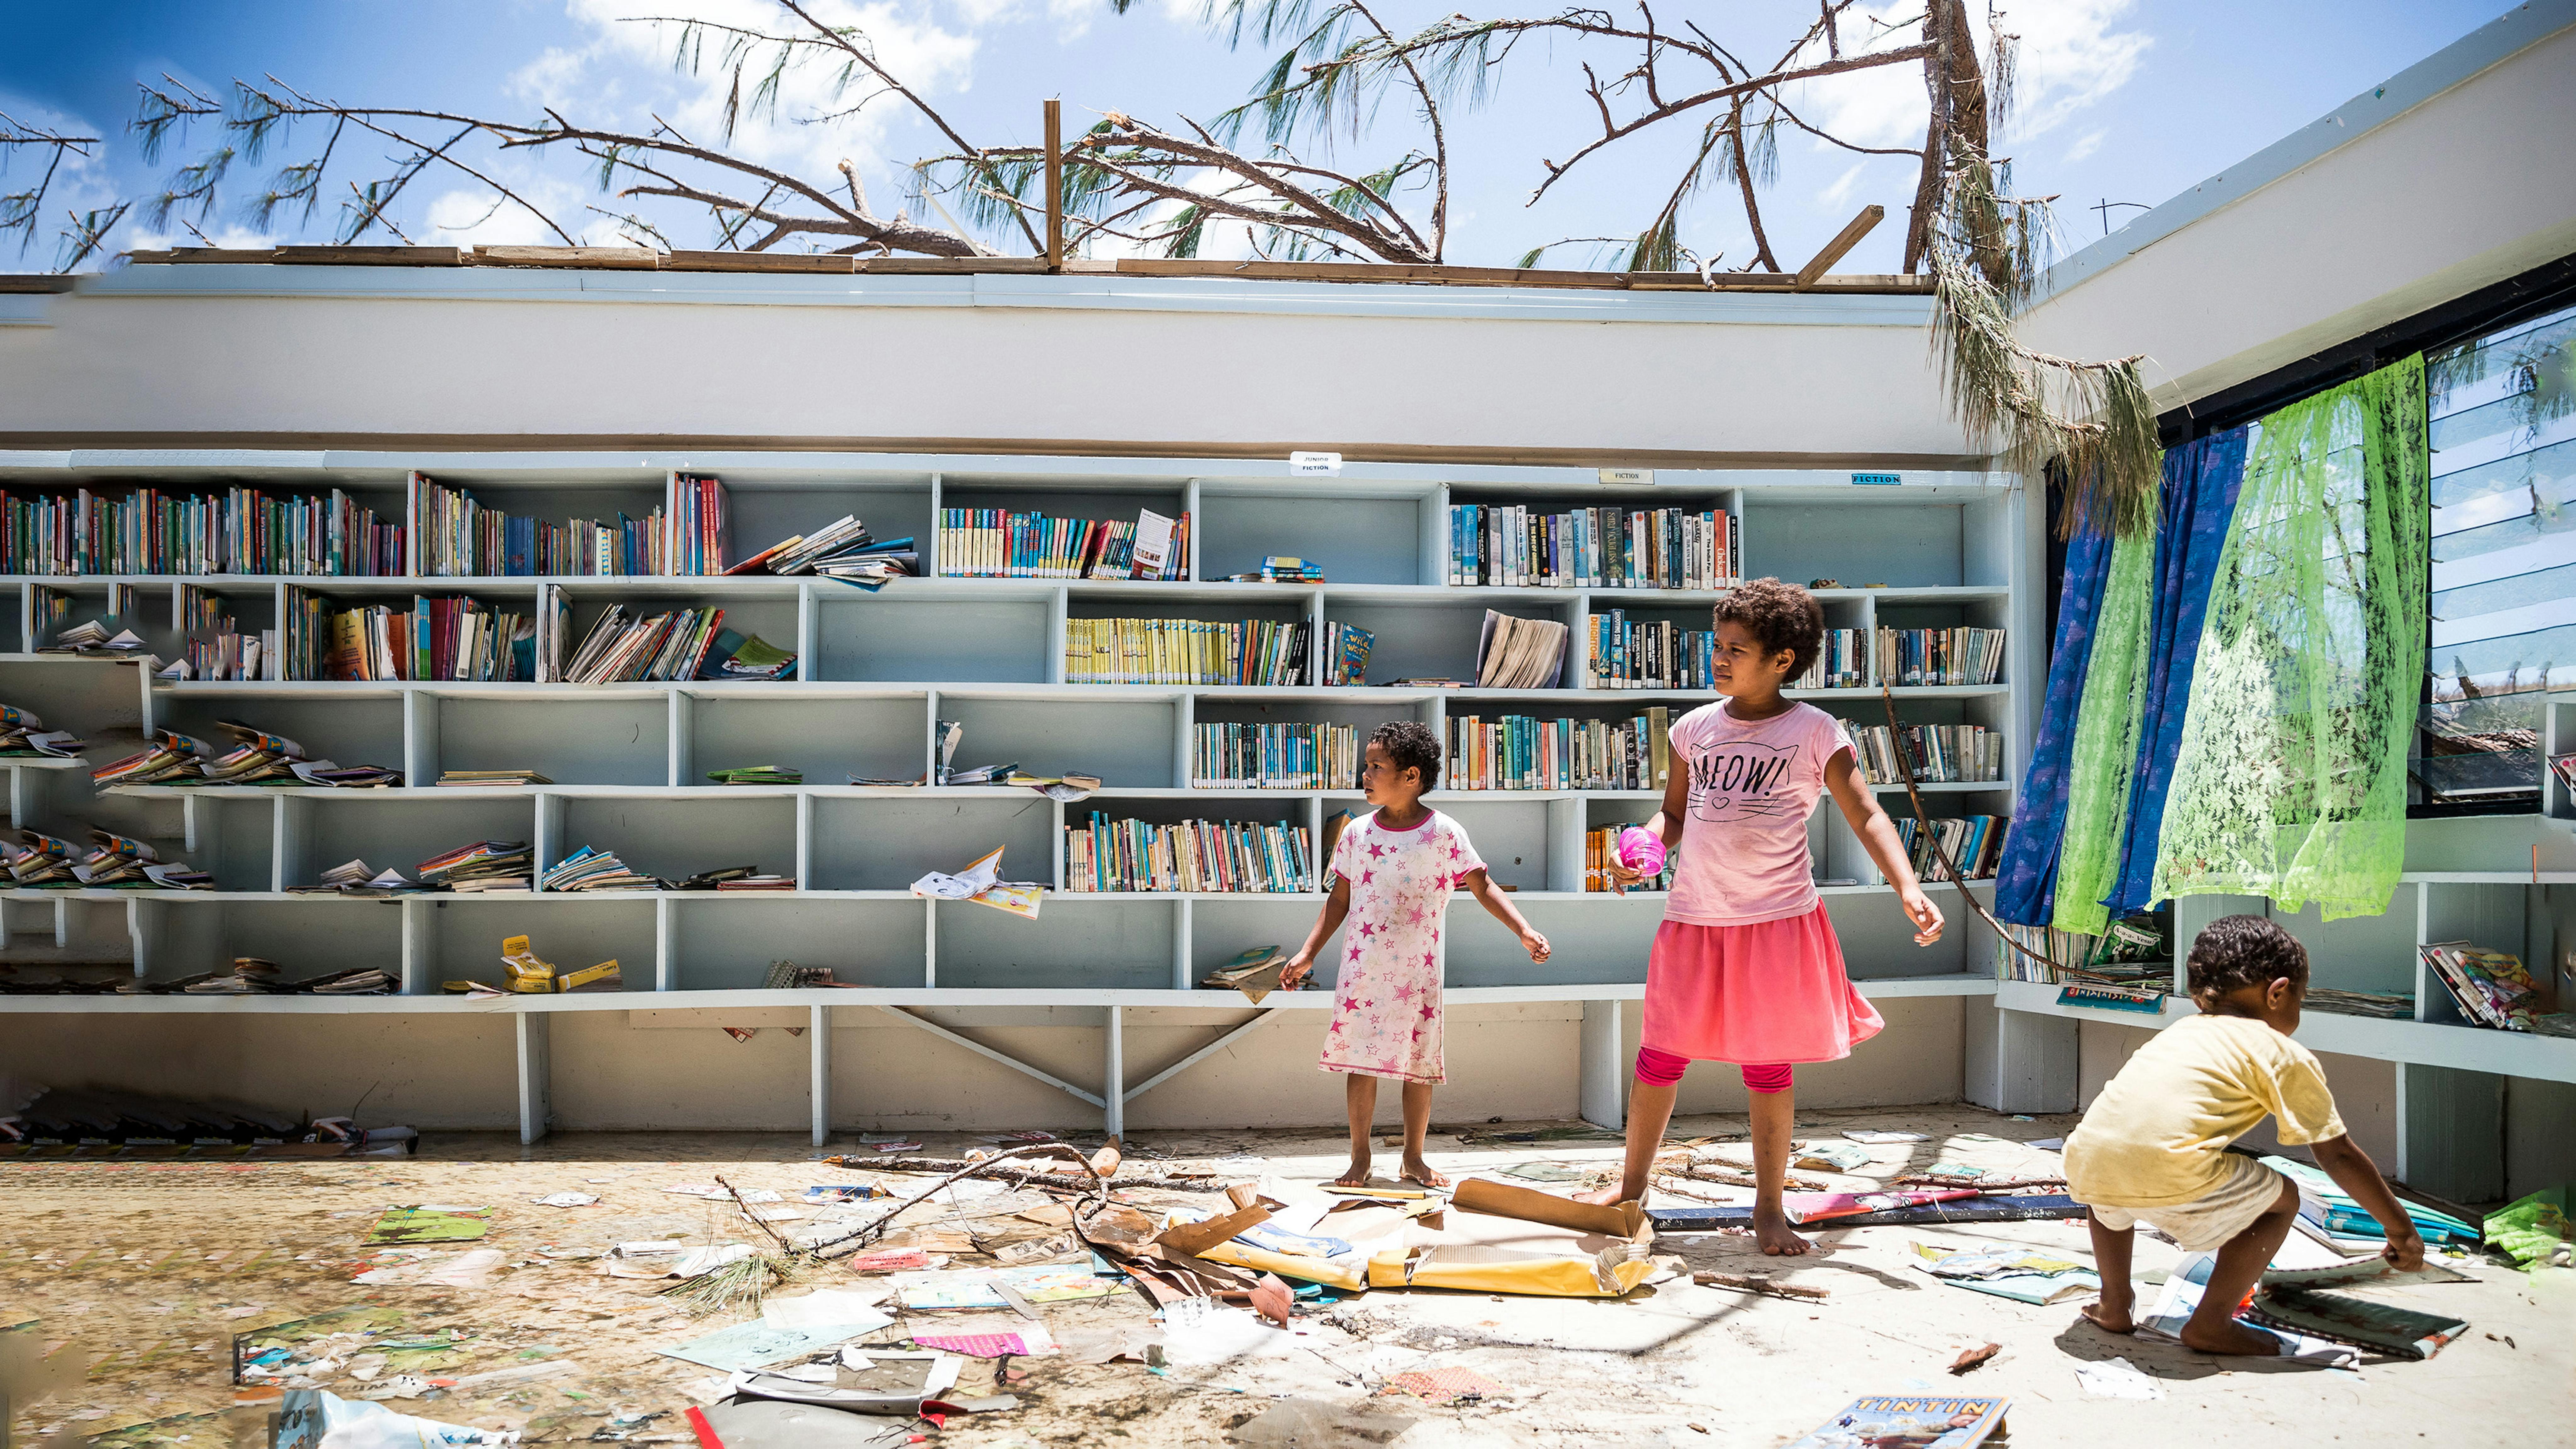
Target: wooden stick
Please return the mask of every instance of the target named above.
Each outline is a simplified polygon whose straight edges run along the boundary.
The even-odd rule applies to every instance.
[[[1063,155],[1061,143],[1060,100],[1047,98],[1043,103],[1045,162],[1046,269],[1052,273],[1061,271],[1064,259]]]
[[[1721,1287],[1770,1296],[1817,1302],[1825,1301],[1829,1295],[1826,1289],[1780,1283],[1760,1275],[1743,1276],[1711,1271],[1700,1271],[1693,1274],[1693,1281],[1700,1286]]]
[[[768,1236],[782,1252],[792,1253],[792,1249],[786,1239],[770,1224],[756,1216],[741,1194],[720,1176],[716,1176],[713,1180],[731,1196],[744,1218],[750,1221]]]
[[[1830,267],[1855,247],[1884,217],[1884,207],[1872,203],[1865,208],[1832,239],[1796,275],[1792,290],[1805,291],[1827,272]]]
[[[2005,944],[2048,969],[2053,975],[2059,965],[2024,945],[1975,898],[1966,879],[1943,848],[1922,799],[1902,741],[1903,731],[1891,689],[1882,683],[1882,699],[1892,732],[1892,756],[1933,859],[1959,889],[1966,907],[1988,925]]]

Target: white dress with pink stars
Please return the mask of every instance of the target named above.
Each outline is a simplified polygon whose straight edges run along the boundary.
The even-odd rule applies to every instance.
[[[1444,1080],[1441,1001],[1440,930],[1453,891],[1473,872],[1485,868],[1461,826],[1447,815],[1436,811],[1407,831],[1380,826],[1377,811],[1351,821],[1337,841],[1328,869],[1350,885],[1344,950],[1337,978],[1335,1008],[1319,1068],[1437,1085]]]

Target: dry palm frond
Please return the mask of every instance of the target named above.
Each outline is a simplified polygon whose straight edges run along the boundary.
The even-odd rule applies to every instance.
[[[790,1267],[779,1258],[754,1253],[662,1290],[659,1294],[681,1305],[693,1315],[756,1313],[770,1289],[789,1281]]]

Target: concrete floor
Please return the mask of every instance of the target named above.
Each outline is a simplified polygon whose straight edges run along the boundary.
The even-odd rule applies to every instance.
[[[1613,1302],[1387,1290],[1301,1308],[1295,1336],[1263,1355],[1202,1368],[1019,1358],[1018,1409],[950,1421],[939,1442],[964,1446],[1257,1444],[1778,1446],[1863,1394],[1918,1391],[2011,1395],[2015,1442],[2121,1446],[2509,1443],[2521,1449],[2576,1445],[2576,1272],[2523,1273],[2471,1260],[2477,1281],[2386,1292],[2471,1321],[2472,1331],[2428,1363],[2370,1361],[2354,1372],[2215,1358],[2144,1339],[2113,1339],[2079,1320],[2072,1303],[2038,1308],[1946,1286],[1909,1266],[1911,1243],[2020,1242],[2085,1256],[2079,1222],[1826,1231],[1819,1252],[1785,1267],[1736,1235],[1666,1236],[1655,1247],[1698,1268],[1763,1271],[1830,1296],[1805,1303],[1668,1281]],[[751,1230],[663,1187],[713,1177],[794,1195],[811,1182],[860,1180],[785,1137],[649,1135],[563,1137],[529,1148],[495,1138],[435,1134],[415,1158],[248,1164],[87,1162],[0,1166],[0,1355],[20,1376],[16,1442],[61,1432],[67,1443],[257,1443],[267,1410],[227,1384],[232,1334],[331,1310],[374,1305],[407,1336],[455,1328],[464,1340],[435,1372],[450,1377],[560,1359],[576,1367],[546,1378],[390,1405],[447,1422],[522,1429],[530,1441],[690,1442],[678,1412],[709,1390],[707,1371],[654,1352],[728,1321],[691,1318],[652,1293],[661,1283],[600,1277],[589,1262],[547,1260],[540,1246],[579,1244],[643,1217],[748,1241]],[[2011,1174],[2054,1172],[2056,1158],[2023,1142],[2063,1135],[2075,1118],[2020,1119],[1951,1106],[1803,1112],[1804,1136],[1833,1139],[1846,1126],[1923,1130],[1929,1143],[1878,1147],[1864,1175],[1826,1180],[1856,1187],[1948,1159]],[[368,1264],[359,1238],[388,1203],[489,1204],[507,1267],[481,1288],[368,1287],[347,1281]],[[1338,1133],[1148,1133],[1131,1145],[1130,1164],[1314,1181],[1346,1160]],[[1619,1152],[1614,1141],[1474,1142],[1434,1135],[1431,1161],[1454,1175],[1537,1161],[1607,1171]],[[1142,1299],[1125,1293],[1041,1310],[1066,1343],[1157,1332]],[[1379,1393],[1389,1375],[1430,1367],[1471,1367],[1510,1390],[1506,1397],[1455,1409]],[[2163,1382],[2165,1398],[2148,1402],[2088,1398],[2074,1368],[2116,1355]],[[42,1344],[58,1392],[27,1403],[29,1353],[10,1345]],[[923,1208],[888,1238],[963,1247]],[[1993,1341],[2002,1354],[1963,1379],[1944,1372],[1960,1348]],[[1741,1134],[1741,1118],[1679,1119],[1675,1139]],[[565,1189],[600,1195],[601,1207],[557,1210],[528,1200]],[[2136,1269],[2155,1278],[2178,1254],[2142,1236]],[[782,1292],[853,1284],[848,1269],[823,1266]],[[1323,1416],[1327,1429],[1291,1440],[1267,1432],[1288,1418]],[[992,1392],[990,1361],[969,1361],[959,1392]],[[981,1139],[930,1136],[928,1150],[953,1154]],[[868,1341],[889,1344],[925,1320],[913,1314]],[[1493,1134],[1549,1124],[1501,1124],[1459,1130]],[[364,1386],[342,1375],[321,1385],[351,1395]]]

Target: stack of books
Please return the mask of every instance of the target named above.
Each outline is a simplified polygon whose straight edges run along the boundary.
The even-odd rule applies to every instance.
[[[112,762],[93,771],[93,788],[104,789],[113,786],[171,785],[201,782],[206,777],[200,754],[212,755],[209,748],[187,736],[167,730],[156,732],[145,750]]]
[[[2,847],[11,881],[15,886],[45,889],[143,889],[212,890],[212,876],[181,863],[162,863],[154,849],[144,842],[101,830],[91,830],[93,848],[85,852],[67,840],[28,828],[20,828],[20,847]]]
[[[530,890],[532,857],[528,843],[488,840],[473,842],[419,863],[417,872],[423,885],[463,893]]]
[[[2473,1025],[2529,1033],[2546,1013],[2550,1000],[2516,955],[2474,946],[2464,940],[2422,945],[2418,953],[2456,1005],[2461,1016]]]
[[[390,868],[379,872],[360,857],[322,872],[316,885],[288,887],[290,893],[315,894],[344,894],[378,896],[417,892],[422,889]]]
[[[854,515],[845,515],[810,534],[793,535],[724,570],[728,576],[764,571],[778,575],[792,575],[810,567],[819,559],[868,541],[870,537],[864,523]]]
[[[559,893],[618,890],[653,890],[665,887],[660,879],[633,872],[613,854],[585,846],[543,874],[540,884],[541,890]]]
[[[1328,684],[1335,686],[1364,686],[1367,682],[1367,668],[1374,641],[1374,632],[1342,623],[1327,623],[1325,653]]]
[[[1191,770],[1191,787],[1209,789],[1357,790],[1361,745],[1357,727],[1326,723],[1251,724],[1207,723],[1195,726]]]
[[[687,608],[646,616],[621,604],[608,607],[563,671],[562,682],[583,684],[696,679],[721,633],[722,608]]]
[[[1615,824],[1586,830],[1583,887],[1585,892],[1610,892],[1614,886],[1608,868],[1617,861],[1617,837],[1631,825]],[[1679,863],[1679,851],[1667,853],[1664,869],[1660,874],[1626,887],[1626,891],[1669,891]]]
[[[1592,688],[1713,690],[1714,631],[1689,629],[1667,620],[1631,621],[1625,610],[1615,609],[1592,616],[1589,663]]]
[[[1871,682],[1902,687],[1984,685],[1998,682],[2005,643],[2005,630],[1968,627],[1933,629],[1878,629]]]
[[[384,522],[342,493],[273,496],[239,486],[219,494],[177,495],[146,487],[116,498],[82,489],[70,494],[9,494],[0,501],[0,572],[42,575],[133,574],[206,574],[398,576],[405,572],[403,526]]]
[[[2001,939],[1997,940],[1997,979],[2055,984],[2061,971],[2081,969],[2093,953],[2096,937],[2049,927],[2001,923],[2003,932],[2019,945],[2046,958],[2050,965],[2045,967]]]
[[[1991,782],[2003,779],[2003,733],[1974,725],[1906,726],[1900,733],[1884,725],[1849,727],[1865,781],[1878,785],[1902,784],[1897,755],[1900,749],[1917,782]]]
[[[1448,762],[1441,788],[1460,791],[1517,790],[1661,790],[1668,762],[1670,710],[1657,705],[1627,720],[1454,716],[1448,720]]]
[[[549,778],[531,769],[503,769],[499,770],[446,770],[436,784],[441,787],[509,787],[555,783]]]
[[[1550,620],[1522,618],[1488,610],[1485,614],[1477,658],[1477,687],[1493,689],[1557,688],[1563,674],[1563,658],[1569,630],[1565,624]]]
[[[74,757],[87,744],[67,731],[45,731],[38,715],[30,711],[0,703],[0,757]]]
[[[735,866],[696,874],[670,886],[679,890],[711,890],[721,892],[793,892],[797,887],[792,877],[760,873],[756,866]]]
[[[911,537],[878,543],[870,543],[818,561],[812,566],[816,576],[851,585],[868,592],[877,592],[897,578],[918,576],[921,572],[919,556]]]
[[[796,768],[776,765],[762,765],[709,772],[707,778],[716,783],[726,785],[763,786],[798,785],[802,783],[802,772]]]
[[[1929,821],[1934,830],[1928,835],[1921,829],[1923,822],[1909,815],[1898,817],[1894,822],[1919,878],[1925,881],[1947,881],[1949,872],[1933,863],[1936,841],[1940,851],[1968,880],[1991,878],[1999,866],[2007,819],[1998,816],[1934,817]]]
[[[1264,823],[1187,820],[1163,826],[1133,819],[1114,821],[1095,810],[1087,826],[1067,828],[1063,877],[1068,891],[1095,892],[1163,891],[1239,893],[1315,891],[1315,858],[1306,827]]]
[[[2307,1008],[2325,1012],[2383,1019],[2412,1020],[2415,1014],[2415,997],[2410,993],[2384,993],[2349,991],[2319,986],[2311,983],[2302,1002]]]
[[[1066,682],[1100,684],[1223,684],[1290,686],[1306,683],[1310,636],[1307,622],[1285,624],[1251,619],[1238,624],[1185,619],[1147,618],[1139,619],[1067,619],[1065,655]]]
[[[1260,569],[1248,578],[1237,576],[1237,581],[1250,581],[1278,583],[1318,584],[1327,582],[1321,562],[1289,556],[1265,556]]]
[[[420,547],[419,573],[440,577],[640,575],[663,573],[663,513],[658,507],[640,521],[619,514],[614,522],[574,519],[560,526],[529,517],[509,516],[481,504],[464,491],[437,484],[416,473],[409,480],[408,506]],[[399,563],[388,573],[402,573]]]
[[[145,641],[128,629],[120,629],[111,633],[101,620],[92,620],[57,631],[52,642],[39,648],[37,652],[49,654],[75,654],[87,657],[150,658],[145,652]]]
[[[1467,504],[1451,506],[1451,556],[1448,582],[1454,585],[1688,589],[1722,589],[1740,581],[1740,538],[1730,515],[1718,510],[1582,508],[1556,514],[1538,513],[1523,505]]]
[[[1802,689],[1862,688],[1870,683],[1862,629],[1829,628],[1823,631],[1817,655],[1807,671],[1798,678],[1792,687]]]
[[[1190,516],[1184,511],[1177,520],[1143,509],[1136,524],[1066,518],[998,509],[949,508],[941,510],[939,544],[940,570],[943,576],[1084,579],[1175,579],[1183,577]]]

